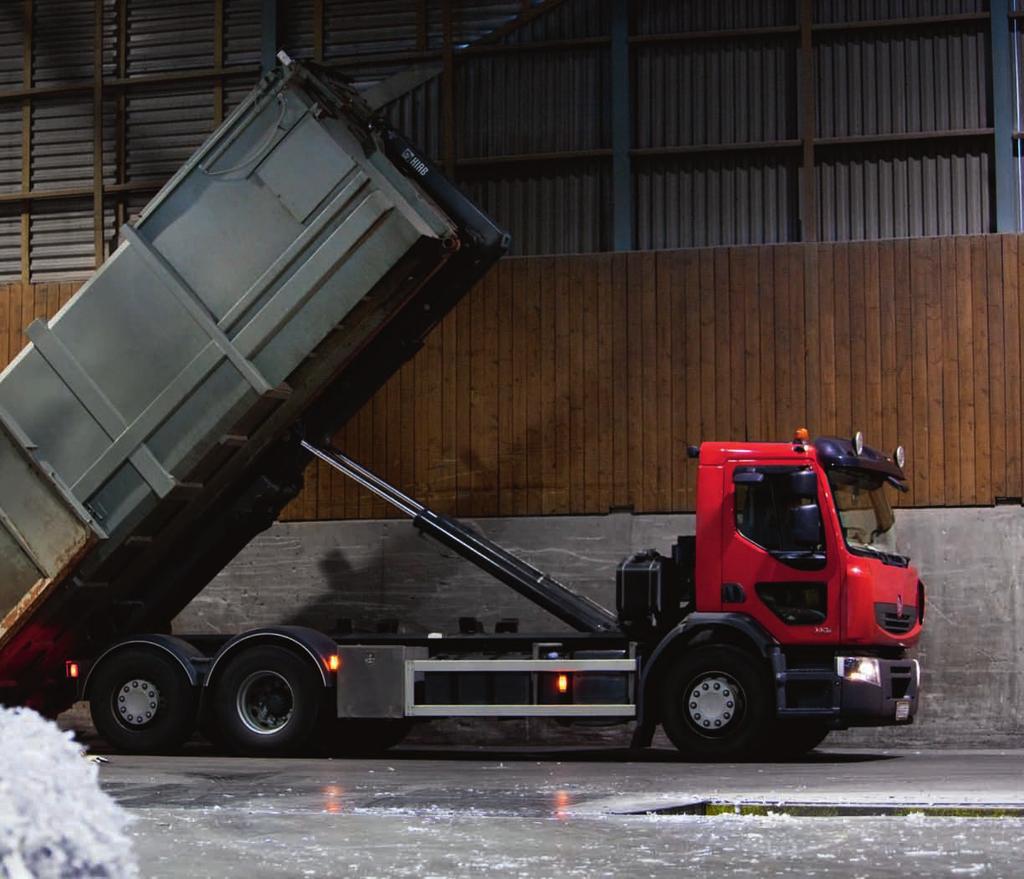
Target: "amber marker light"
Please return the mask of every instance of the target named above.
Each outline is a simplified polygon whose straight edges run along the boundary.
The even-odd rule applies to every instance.
[[[569,687],[569,679],[567,674],[559,674],[557,681],[557,689],[560,694],[567,694]]]
[[[80,674],[80,668],[78,663],[74,661],[68,660],[66,663],[66,677],[70,679],[78,679]]]
[[[325,661],[330,672],[337,672],[341,665],[340,656],[336,654],[331,656]]]

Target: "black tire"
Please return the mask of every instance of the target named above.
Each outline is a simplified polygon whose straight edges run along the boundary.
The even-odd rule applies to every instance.
[[[686,650],[672,660],[661,680],[661,716],[665,731],[675,746],[687,757],[702,760],[725,760],[746,759],[757,755],[764,746],[766,734],[771,730],[774,711],[769,675],[763,660],[737,647],[726,645],[709,645]]]
[[[777,722],[772,731],[771,737],[767,744],[766,755],[775,759],[785,760],[796,759],[810,752],[824,741],[830,731],[824,724],[811,720],[789,720]]]
[[[365,719],[341,718],[337,719],[329,718],[322,726],[320,736],[322,752],[331,756],[348,757],[366,757],[381,754],[399,744],[408,734],[412,726],[412,721],[404,719],[369,718]]]
[[[137,754],[154,753],[174,753],[195,731],[199,691],[191,684],[183,667],[172,657],[155,649],[130,647],[116,652],[102,661],[89,682],[90,715],[99,734],[118,751]]]
[[[273,756],[295,754],[308,745],[316,726],[325,698],[323,682],[308,658],[301,657],[284,647],[272,645],[258,645],[241,651],[230,659],[213,684],[211,712],[215,738],[234,753],[250,756]]]

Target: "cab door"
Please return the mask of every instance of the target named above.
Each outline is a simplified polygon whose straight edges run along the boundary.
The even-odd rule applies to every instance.
[[[783,644],[821,644],[838,642],[840,629],[839,565],[834,536],[822,513],[827,507],[822,486],[814,470],[808,465],[731,463],[726,465],[723,506],[721,611],[750,614]]]

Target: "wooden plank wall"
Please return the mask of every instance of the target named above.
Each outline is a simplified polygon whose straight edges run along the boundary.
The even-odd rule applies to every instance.
[[[1024,275],[1022,237],[993,235],[838,244],[803,244],[504,260],[433,333],[426,346],[337,437],[339,447],[437,509],[468,516],[602,513],[619,506],[642,512],[693,510],[695,467],[684,448],[703,439],[787,439],[803,424],[815,435],[865,433],[868,442],[890,451],[900,441],[907,449],[911,491],[899,501],[910,506],[984,505],[1023,495],[1021,341],[1024,331],[1018,277]],[[389,509],[323,465],[311,466],[305,492],[285,513],[290,520],[385,516]]]
[[[807,244],[512,259],[503,260],[432,334],[424,347],[336,437],[338,447],[437,509],[467,516],[605,513],[616,506],[646,512],[692,510],[695,468],[684,447],[702,439],[786,439],[799,424],[818,434],[848,435],[861,428],[869,442],[889,451],[900,441],[907,447],[911,491],[901,503],[918,506],[983,505],[1024,495],[1021,342],[1024,330],[1018,278],[1024,275],[1024,236],[985,236],[835,244]],[[388,516],[389,508],[322,464],[310,466],[305,491],[284,513],[289,520]],[[78,284],[0,285],[0,362],[11,360],[25,342],[22,331],[35,317],[52,316]]]

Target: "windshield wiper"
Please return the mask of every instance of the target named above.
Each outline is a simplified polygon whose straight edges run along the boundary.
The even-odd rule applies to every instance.
[[[901,567],[908,567],[910,558],[894,553],[889,553],[871,546],[863,545],[852,545],[848,543],[847,545],[851,552],[863,555],[877,558],[886,564]]]

